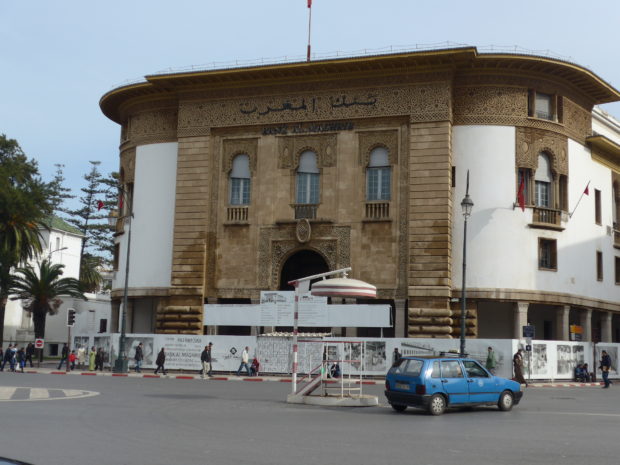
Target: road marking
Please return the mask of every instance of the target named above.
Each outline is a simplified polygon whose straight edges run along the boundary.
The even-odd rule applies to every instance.
[[[548,415],[551,414],[560,415],[583,416],[592,416],[613,417],[620,417],[620,414],[598,413],[594,413],[572,412],[567,412],[547,411],[549,412],[541,411],[521,411],[527,413],[540,414],[544,414]]]
[[[28,397],[32,400],[41,399],[46,399],[50,397],[49,391],[48,389],[40,388],[33,388],[31,389],[30,390],[30,397]]]
[[[96,396],[100,394],[99,392],[91,391],[67,389],[54,389],[27,387],[4,387],[0,386],[0,402],[38,401],[45,400],[76,399]],[[27,391],[25,396],[19,395],[15,399],[14,397],[19,388],[22,392]]]

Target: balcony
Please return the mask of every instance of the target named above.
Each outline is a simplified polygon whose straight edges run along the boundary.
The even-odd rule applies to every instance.
[[[317,213],[319,204],[293,204],[292,206],[295,212],[295,219],[317,219]]]
[[[390,218],[390,202],[365,202],[365,220],[386,220]]]
[[[227,207],[227,215],[226,219],[227,223],[248,223],[248,216],[249,206],[236,206],[234,207]]]
[[[561,210],[553,209],[542,207],[535,206],[533,209],[532,224],[531,222],[530,227],[539,228],[559,230],[563,230],[561,224],[562,212]]]

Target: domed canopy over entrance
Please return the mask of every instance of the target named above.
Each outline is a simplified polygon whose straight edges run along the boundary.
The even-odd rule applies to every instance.
[[[300,250],[289,257],[284,264],[281,271],[280,278],[279,290],[294,290],[293,286],[288,284],[288,282],[305,277],[328,272],[329,268],[324,258],[317,252],[310,250]]]

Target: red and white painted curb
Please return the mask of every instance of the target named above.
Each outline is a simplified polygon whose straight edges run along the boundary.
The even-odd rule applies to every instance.
[[[199,380],[224,381],[268,382],[278,382],[289,383],[292,381],[290,377],[275,376],[269,376],[249,377],[230,375],[219,375],[203,378],[202,376],[182,373],[178,373],[163,375],[148,373],[124,373],[80,371],[73,371],[67,372],[63,370],[31,369],[24,372],[28,374],[44,374],[67,375],[96,376],[107,376],[127,378],[168,379]],[[600,382],[581,383],[577,382],[559,382],[536,382],[527,384],[529,387],[546,388],[551,388],[568,387],[572,388],[579,387],[600,387],[604,384]],[[385,379],[365,379],[361,381],[361,385],[384,385]],[[325,380],[326,384],[336,383],[338,381],[332,380]],[[360,384],[360,380],[354,380],[353,383]]]

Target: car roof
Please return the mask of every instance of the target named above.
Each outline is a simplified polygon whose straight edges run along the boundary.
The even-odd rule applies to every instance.
[[[400,358],[404,359],[409,359],[432,360],[476,360],[470,357],[461,357],[457,355],[445,354],[440,355],[432,355],[434,356],[426,355],[407,355]]]

